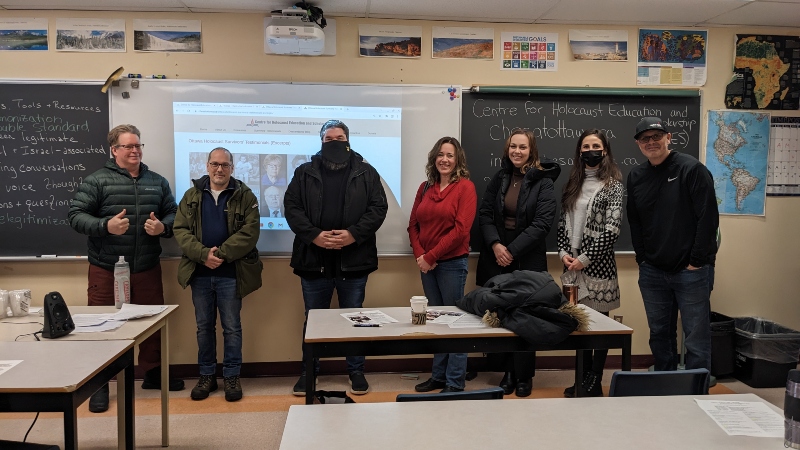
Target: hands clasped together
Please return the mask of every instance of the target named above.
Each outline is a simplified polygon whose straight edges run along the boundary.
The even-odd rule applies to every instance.
[[[346,246],[354,243],[355,239],[348,230],[333,230],[329,231],[322,231],[313,241],[314,244],[322,248],[327,249],[339,250]]]

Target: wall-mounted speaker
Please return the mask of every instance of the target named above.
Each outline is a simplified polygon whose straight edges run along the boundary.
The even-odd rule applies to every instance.
[[[43,312],[44,318],[44,325],[42,335],[45,338],[57,338],[68,334],[74,330],[75,326],[65,302],[63,298],[59,292],[50,292],[44,298]]]

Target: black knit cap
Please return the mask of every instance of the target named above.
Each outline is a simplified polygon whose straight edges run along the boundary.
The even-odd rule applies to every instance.
[[[638,139],[639,136],[646,131],[653,130],[659,130],[667,133],[669,132],[665,126],[660,118],[656,117],[643,117],[639,122],[636,127],[636,134],[634,135],[634,139]]]

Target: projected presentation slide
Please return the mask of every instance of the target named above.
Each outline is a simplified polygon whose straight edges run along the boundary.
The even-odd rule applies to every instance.
[[[232,153],[234,161],[233,176],[248,185],[259,199],[262,230],[289,230],[283,212],[283,196],[296,168],[311,159],[321,148],[320,128],[328,119],[339,119],[349,127],[351,148],[360,154],[379,172],[390,192],[400,205],[401,197],[401,108],[304,105],[225,103],[173,102],[176,191],[180,192],[191,186],[191,181],[207,174],[206,163],[209,151],[217,147],[224,147]]]

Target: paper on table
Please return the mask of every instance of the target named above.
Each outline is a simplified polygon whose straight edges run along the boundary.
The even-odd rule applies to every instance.
[[[118,321],[108,320],[99,325],[85,326],[76,326],[72,333],[88,333],[97,332],[112,331],[121,327],[125,324],[125,321]]]
[[[464,314],[454,322],[447,325],[451,328],[490,328],[485,324],[480,320],[483,319],[479,316],[471,314]]]
[[[159,314],[168,308],[166,305],[147,305],[129,304],[127,303],[122,305],[121,310],[110,316],[109,320],[121,321],[147,317]]]
[[[368,311],[363,311],[347,313],[341,313],[340,315],[349,321],[354,324],[385,324],[398,322],[397,320],[378,310],[370,310]]]
[[[76,314],[71,316],[74,323],[76,327],[85,327],[98,326],[108,321],[113,314]]]
[[[695,399],[696,403],[729,435],[741,435],[759,437],[784,437],[784,418],[770,408],[765,403],[759,402],[725,401],[717,400],[705,400]]]
[[[428,309],[426,313],[426,317],[427,323],[440,324],[451,324],[461,318],[466,313],[462,311],[448,311],[444,310]]]
[[[0,375],[12,368],[23,361],[24,360],[0,360]]]

